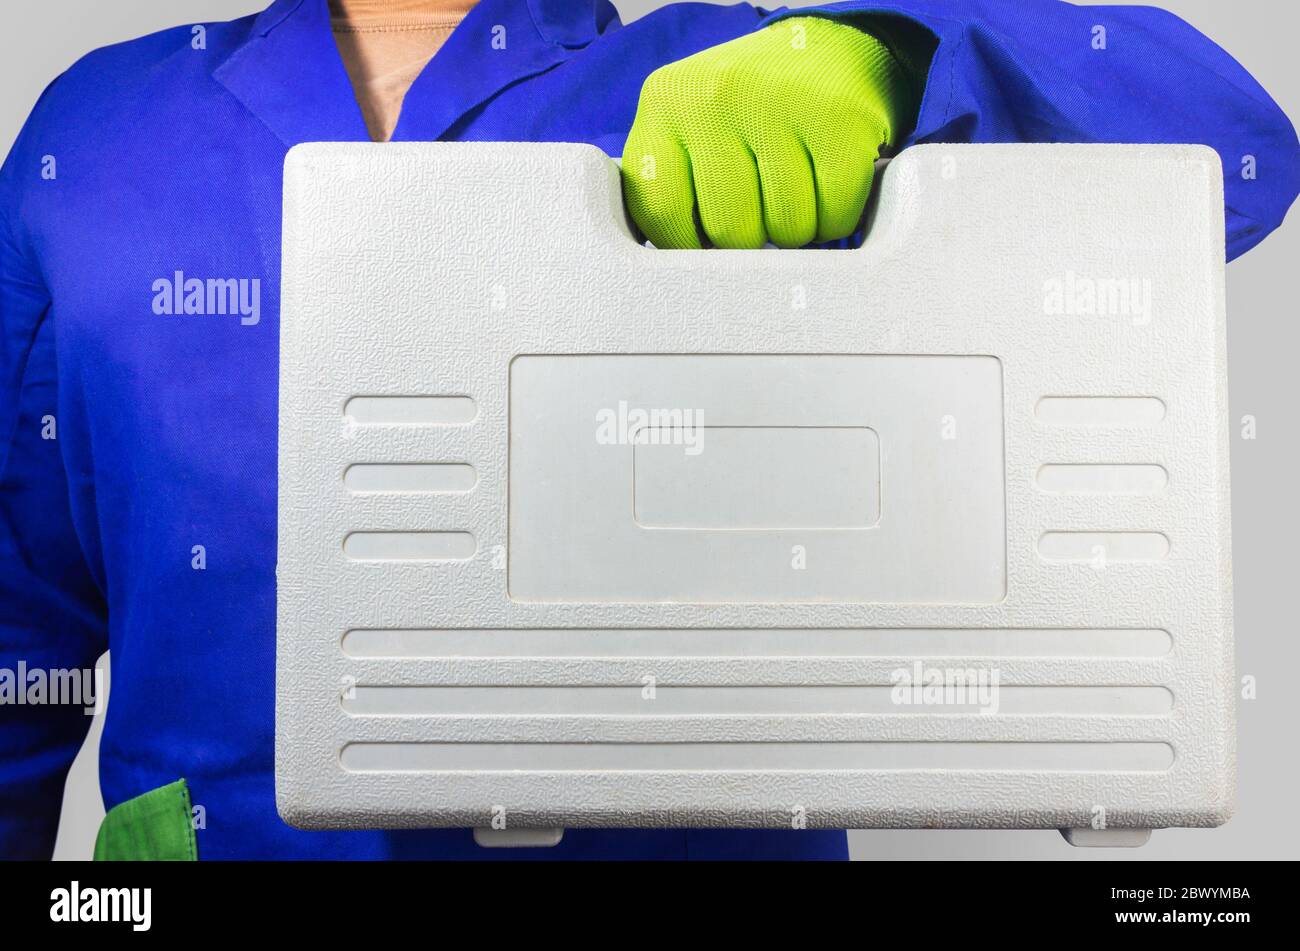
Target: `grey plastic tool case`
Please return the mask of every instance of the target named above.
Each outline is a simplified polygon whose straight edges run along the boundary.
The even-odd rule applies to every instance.
[[[666,252],[638,245],[625,224],[617,166],[593,147],[525,144],[310,145],[293,148],[286,163],[281,333],[276,781],[280,814],[300,827],[562,826],[985,827],[1075,829],[1072,839],[1125,842],[1154,827],[1219,825],[1231,814],[1235,768],[1221,169],[1212,150],[1188,146],[926,146],[909,149],[882,170],[864,247],[851,251]]]

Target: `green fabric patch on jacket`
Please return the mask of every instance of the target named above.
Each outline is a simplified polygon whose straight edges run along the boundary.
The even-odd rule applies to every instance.
[[[94,851],[95,861],[197,861],[197,849],[189,790],[185,779],[152,790],[117,805],[107,813],[99,829]]]

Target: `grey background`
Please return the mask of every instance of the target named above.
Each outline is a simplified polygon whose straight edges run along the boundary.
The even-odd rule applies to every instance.
[[[1233,428],[1232,455],[1237,675],[1258,678],[1258,700],[1239,702],[1239,786],[1236,818],[1219,830],[1160,830],[1142,850],[1071,849],[1055,832],[857,830],[849,834],[853,858],[987,858],[1106,859],[1300,858],[1300,832],[1290,810],[1300,772],[1295,752],[1296,705],[1286,686],[1300,659],[1292,596],[1298,535],[1296,415],[1300,407],[1300,376],[1293,365],[1300,335],[1293,277],[1300,254],[1300,227],[1292,219],[1277,233],[1228,268],[1229,352]],[[46,0],[38,4],[10,4],[6,10],[7,27],[0,35],[0,144],[6,152],[44,86],[86,51],[178,24],[235,18],[262,8],[271,0]],[[1300,5],[1272,0],[1165,0],[1160,4],[1190,22],[1245,64],[1294,121],[1300,114],[1300,66],[1296,62],[1295,37],[1300,34]],[[99,717],[68,778],[56,858],[88,857],[103,809],[97,781]],[[615,0],[625,22],[663,5],[655,0]],[[1249,414],[1257,418],[1258,438],[1240,439],[1241,418]]]

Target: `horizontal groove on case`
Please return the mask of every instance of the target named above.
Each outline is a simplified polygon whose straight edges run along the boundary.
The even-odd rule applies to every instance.
[[[349,399],[344,407],[344,416],[361,425],[397,425],[416,426],[465,424],[473,421],[477,412],[475,401],[468,396],[357,396]]]
[[[851,741],[839,742],[544,743],[358,742],[345,745],[340,754],[341,767],[350,772],[538,772],[613,771],[652,772],[671,770],[706,772],[885,770],[1120,772],[1168,770],[1174,760],[1173,747],[1164,742],[967,742]]]
[[[348,558],[358,561],[434,561],[465,560],[473,557],[476,551],[476,542],[473,534],[456,531],[407,532],[353,532],[344,538],[343,551]]]
[[[758,686],[657,686],[653,700],[645,698],[641,683],[616,686],[510,686],[358,685],[342,699],[343,709],[354,716],[438,716],[442,715],[513,716],[527,715],[614,716],[758,715],[773,714],[831,715],[877,714],[1074,715],[1156,716],[1170,712],[1174,695],[1163,686],[1062,686],[1004,685],[979,689],[975,683],[954,690],[949,704],[900,703],[893,685],[822,686],[818,685]]]
[[[1086,563],[1098,566],[1114,562],[1155,562],[1164,559],[1170,550],[1168,538],[1159,532],[1072,532],[1057,531],[1045,533],[1039,540],[1038,551],[1045,560],[1059,562]]]
[[[1155,397],[1132,397],[1056,396],[1041,398],[1035,408],[1035,414],[1040,421],[1051,424],[1074,426],[1148,426],[1159,422],[1165,417],[1166,407],[1163,401]]]
[[[1154,494],[1164,489],[1168,481],[1168,473],[1162,466],[1151,464],[1049,464],[1041,467],[1036,474],[1036,485],[1045,492],[1063,494],[1102,494],[1137,495]]]
[[[755,629],[355,629],[347,631],[341,644],[344,654],[358,658],[418,658],[422,659],[584,657],[737,657],[745,658],[856,657],[1056,657],[1145,658],[1168,655],[1173,643],[1168,632],[1158,629],[939,629],[935,628]]]
[[[407,463],[403,464],[355,464],[348,467],[344,474],[344,485],[351,493],[464,493],[473,489],[477,481],[477,475],[472,465],[457,463],[432,464]]]

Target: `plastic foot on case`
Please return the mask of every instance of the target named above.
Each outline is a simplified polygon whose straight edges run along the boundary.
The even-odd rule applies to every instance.
[[[481,847],[488,848],[543,848],[556,846],[564,836],[564,829],[504,829],[500,830],[479,827],[473,830],[475,842]]]
[[[1067,842],[1075,847],[1094,848],[1136,848],[1145,845],[1150,839],[1152,830],[1120,828],[1114,829],[1069,828],[1059,830]]]

